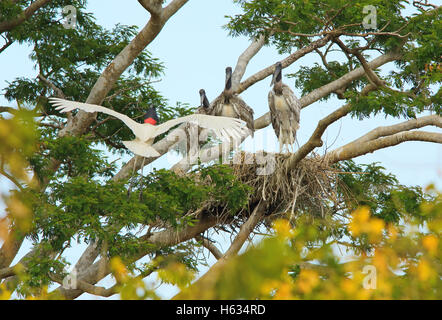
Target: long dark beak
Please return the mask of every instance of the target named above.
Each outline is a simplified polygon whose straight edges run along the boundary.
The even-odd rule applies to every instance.
[[[225,85],[227,88],[227,84],[229,83],[229,80],[231,83],[232,73],[232,69],[231,67],[227,67],[226,70],[226,74]]]
[[[274,85],[276,77],[276,69],[275,72],[273,74],[272,79],[270,85],[270,87]]]
[[[273,74],[270,86],[273,86],[275,84],[276,80],[276,79],[278,75],[282,70],[282,65],[279,61],[275,66],[275,70]]]

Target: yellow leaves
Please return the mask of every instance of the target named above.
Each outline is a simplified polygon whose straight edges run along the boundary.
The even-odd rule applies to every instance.
[[[278,219],[273,222],[272,226],[278,236],[284,239],[290,238],[294,237],[292,236],[294,235],[289,221],[285,219]]]
[[[11,296],[12,293],[6,288],[6,283],[5,285],[4,283],[0,285],[0,300],[9,300]]]
[[[436,255],[438,251],[438,247],[439,241],[437,237],[433,235],[428,235],[422,238],[422,244],[424,247],[430,254],[434,256]]]
[[[35,150],[35,129],[33,123],[33,114],[28,111],[22,111],[16,113],[14,117],[7,119],[0,118],[0,141],[2,142],[0,145],[0,153],[2,156],[2,170],[8,171],[7,174],[17,180],[23,180],[28,183],[30,182],[26,169],[28,165],[24,157]]]
[[[6,205],[7,203],[9,213],[11,218],[14,219],[15,223],[22,232],[27,232],[31,229],[32,214],[31,210],[20,200],[18,196],[14,194],[6,200]]]
[[[432,267],[426,259],[421,259],[418,264],[416,269],[417,273],[418,279],[425,282],[433,279],[437,277],[437,273]]]
[[[261,286],[261,290],[260,291],[263,296],[271,295],[274,290],[278,287],[280,286],[281,282],[276,280],[265,280]]]
[[[121,299],[126,300],[143,300],[148,298],[152,298],[156,299],[158,298],[154,291],[146,286],[143,280],[143,276],[133,276],[126,267],[120,257],[113,257],[110,261],[110,266],[112,273],[117,281],[116,291],[120,294]]]
[[[319,284],[320,280],[318,273],[312,270],[301,270],[298,281],[297,282],[297,287],[300,292],[304,294],[310,293],[315,287]]]
[[[288,300],[293,299],[292,290],[292,285],[288,283],[282,283],[277,290],[274,298],[276,299],[274,300]]]
[[[389,224],[387,228],[387,230],[390,240],[393,241],[397,239],[398,234],[398,230],[394,225],[390,224]]]
[[[117,281],[117,282],[122,283],[126,281],[128,277],[128,272],[126,267],[123,263],[120,257],[113,257],[110,261],[110,266],[111,270]]]
[[[173,262],[168,264],[166,268],[158,270],[158,275],[160,279],[167,283],[175,285],[182,289],[183,288],[190,284],[190,282],[194,279],[195,275],[193,271],[189,270],[184,264],[177,262]]]
[[[353,212],[351,221],[349,225],[349,229],[351,233],[355,238],[363,234],[367,234],[370,242],[374,243],[380,241],[383,231],[385,227],[385,223],[382,219],[376,218],[370,216],[370,212],[368,207],[362,207]]]

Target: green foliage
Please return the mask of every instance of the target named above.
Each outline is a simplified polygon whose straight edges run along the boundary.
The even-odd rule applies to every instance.
[[[419,206],[425,201],[432,201],[431,195],[425,194],[420,187],[408,187],[401,185],[393,175],[384,173],[385,169],[377,163],[373,163],[368,165],[359,165],[352,161],[343,161],[337,167],[344,172],[355,174],[340,174],[339,177],[346,187],[340,189],[343,195],[347,197],[347,201],[348,210],[353,210],[360,206],[368,206],[373,213],[378,217],[388,222],[398,222],[403,214],[419,216]]]
[[[17,103],[18,108],[10,119],[0,117],[0,173],[11,180],[19,190],[11,191],[6,199],[8,219],[0,219],[0,238],[28,236],[37,248],[34,254],[23,260],[14,285],[21,296],[45,295],[46,287],[64,275],[68,262],[62,258],[63,251],[78,242],[98,241],[105,255],[111,259],[111,267],[122,298],[159,298],[141,280],[156,271],[161,281],[176,285],[181,289],[189,286],[203,259],[194,253],[202,245],[192,240],[166,247],[155,247],[147,241],[152,227],[159,231],[164,225],[179,229],[196,224],[195,211],[207,205],[216,210],[207,214],[227,213],[233,217],[247,206],[253,190],[239,181],[228,165],[200,166],[187,175],[179,175],[167,170],[156,170],[139,179],[134,187],[130,181],[112,181],[117,168],[105,155],[106,151],[124,156],[127,152],[120,142],[134,138],[132,132],[119,120],[100,113],[83,137],[59,136],[68,115],[57,112],[48,102],[48,98],[63,92],[67,99],[85,101],[98,78],[115,57],[137,34],[137,27],[120,25],[108,30],[96,24],[93,14],[85,12],[86,1],[54,0],[36,12],[31,19],[3,34],[5,39],[30,47],[36,74],[29,78],[20,77],[10,82],[3,92],[6,98]],[[351,160],[337,164],[338,197],[344,199],[342,207],[326,204],[333,214],[319,219],[309,212],[299,215],[292,230],[288,224],[275,223],[276,236],[267,239],[233,260],[218,276],[214,289],[205,291],[211,298],[235,299],[276,298],[440,298],[440,279],[433,274],[440,274],[439,244],[441,203],[439,194],[422,192],[421,188],[403,186],[379,164],[359,165]],[[398,50],[404,55],[394,71],[382,76],[387,86],[362,98],[357,92],[369,82],[363,78],[350,84],[342,97],[352,104],[352,115],[359,118],[380,114],[396,117],[413,118],[427,110],[441,113],[440,65],[441,47],[441,29],[440,9],[406,16],[404,10],[405,1],[362,0],[349,2],[342,0],[318,1],[290,0],[234,0],[243,10],[242,14],[232,17],[226,27],[232,36],[245,35],[251,38],[264,33],[280,53],[290,53],[318,39],[323,31],[333,30],[348,33],[339,39],[349,48],[368,47],[361,52],[367,60],[374,58],[369,52],[383,53]],[[161,122],[191,113],[194,109],[184,102],[169,103],[154,87],[164,72],[164,65],[145,49],[114,85],[102,104],[139,122],[149,105],[157,106]],[[303,96],[361,66],[357,58],[346,56],[335,42],[330,48],[320,48],[322,53],[338,51],[340,55],[321,63],[302,67],[291,76]],[[390,290],[367,296],[350,282],[349,271],[355,274],[367,256],[379,268],[383,267],[379,261],[393,256],[407,261],[404,266],[389,261],[390,265],[404,273],[404,277],[394,277],[387,272]],[[394,32],[401,28],[401,37],[371,34],[361,38],[353,34],[368,32],[360,25],[365,15],[362,10],[367,4],[377,7],[378,25],[385,32]],[[8,1],[0,1],[0,22],[14,20],[32,1]],[[356,269],[340,263],[335,244],[344,244],[350,252],[362,255]],[[77,7],[77,28],[65,29],[62,25],[62,9],[66,4]],[[409,236],[405,233],[406,222],[429,233]],[[133,261],[142,252],[147,252],[152,261],[142,264]],[[35,176],[32,184],[27,170],[30,166]],[[396,232],[397,242],[390,242],[392,231]],[[38,180],[44,188],[36,189]],[[150,229],[140,237],[148,224]],[[306,261],[316,266],[306,267]]]
[[[305,95],[341,77],[350,71],[348,64],[342,64],[336,61],[328,62],[328,69],[323,68],[319,64],[315,63],[313,67],[309,67],[303,66],[294,74],[288,74],[287,76],[290,78],[295,78],[295,86],[302,89],[302,95]],[[347,89],[355,89],[362,86],[366,81],[362,79],[352,83]],[[332,95],[328,95],[320,100],[327,101]]]
[[[368,238],[372,249],[362,253],[352,246],[346,247],[353,252],[351,261],[341,261],[341,254],[328,232],[321,228],[324,221],[311,221],[306,217],[300,217],[296,222],[296,227],[292,228],[287,220],[276,220],[273,225],[275,232],[274,236],[265,238],[243,254],[231,259],[216,269],[210,271],[210,277],[202,278],[183,291],[178,298],[193,299],[382,299],[440,299],[442,282],[439,275],[442,267],[440,258],[441,248],[440,239],[442,210],[440,199],[429,202],[438,210],[428,222],[429,229],[422,231],[417,228],[419,220],[405,214],[406,222],[398,227],[390,225],[386,227],[379,219],[370,215],[369,210],[359,209],[350,216],[350,222],[346,225],[351,231],[351,235],[361,242]],[[368,266],[376,269],[376,274],[372,280],[374,288],[363,287],[369,274],[364,269]],[[420,206],[421,215],[427,210],[425,206]],[[317,239],[328,239],[321,244]]]
[[[269,42],[276,46],[281,53],[291,53],[296,49],[302,48],[333,30],[344,35],[339,38],[349,49],[364,48],[362,53],[367,61],[374,57],[373,52],[384,53],[400,49],[404,58],[396,63],[397,70],[392,71],[385,79],[388,86],[393,89],[383,88],[371,93],[366,97],[361,97],[354,90],[359,90],[367,83],[367,79],[354,81],[343,96],[353,105],[352,115],[362,119],[379,113],[395,117],[415,118],[419,114],[429,109],[440,115],[441,109],[441,91],[440,87],[441,77],[440,58],[442,54],[441,35],[441,7],[430,12],[419,10],[410,16],[405,15],[417,8],[411,8],[407,1],[351,1],[336,0],[328,1],[276,0],[269,1],[259,0],[236,0],[244,12],[231,18],[226,27],[233,36],[245,35],[252,38],[265,33],[269,38]],[[360,62],[355,57],[344,52],[342,48],[336,44],[331,43],[326,50],[321,48],[323,67],[316,63],[313,67],[303,66],[294,74],[295,84],[304,95],[342,76],[346,73],[360,66]],[[377,30],[365,30],[361,22],[368,15],[362,11],[367,5],[376,7]],[[399,29],[403,39],[389,34],[372,34],[361,37],[356,34],[365,34],[370,31],[392,33]],[[333,61],[327,61],[326,55],[333,51],[341,53],[333,56]],[[335,60],[336,56],[345,60],[344,64]],[[330,98],[330,94],[322,99]]]

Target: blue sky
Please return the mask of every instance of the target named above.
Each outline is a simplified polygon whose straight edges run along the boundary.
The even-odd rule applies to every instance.
[[[154,86],[174,105],[176,101],[189,103],[194,106],[199,105],[199,88],[205,88],[210,101],[222,91],[224,83],[224,71],[226,66],[235,66],[238,57],[250,43],[248,38],[231,38],[222,27],[228,21],[224,15],[240,14],[240,8],[233,4],[231,0],[190,0],[166,25],[158,37],[149,45],[148,50],[163,62],[166,68],[164,78]],[[432,182],[442,189],[442,146],[423,142],[408,142],[355,159],[360,163],[380,162],[388,171],[396,175],[402,184],[425,186]],[[98,23],[107,28],[111,28],[117,23],[143,27],[150,15],[135,1],[108,0],[106,1],[91,1],[87,9],[94,14]],[[324,147],[315,151],[324,154],[324,148],[333,149],[345,144],[379,126],[395,124],[404,120],[379,116],[361,121],[351,118],[339,121],[330,127],[324,136]],[[11,81],[16,77],[36,77],[36,71],[28,57],[30,50],[25,46],[12,45],[0,57],[0,88],[4,88],[7,81]],[[301,145],[307,141],[320,119],[342,105],[342,101],[332,98],[326,102],[316,103],[302,110],[301,117],[301,127],[298,133],[298,140]],[[267,78],[243,93],[242,97],[255,110],[255,119],[268,111],[267,98],[271,78]],[[264,47],[250,63],[246,73],[245,78],[283,58],[271,47]],[[275,150],[276,142],[271,126],[256,134],[258,140],[260,135],[267,137],[263,146],[255,146],[256,149],[266,148]],[[286,73],[295,72],[301,66],[309,66],[320,60],[310,54],[283,71]],[[154,163],[155,167],[170,167],[170,161],[174,157],[164,157]],[[299,98],[300,91],[294,87],[294,81],[285,77],[282,81],[291,86]],[[8,183],[0,178],[0,192],[9,189]],[[68,252],[73,261],[81,252],[80,248]],[[0,96],[0,105],[13,105]],[[392,63],[381,69],[387,72],[392,69]],[[167,289],[164,294],[166,298],[174,291]],[[250,147],[253,143],[249,137],[246,142]],[[432,128],[425,130],[438,131]],[[0,202],[0,210],[4,207]],[[24,249],[19,255],[25,254]]]

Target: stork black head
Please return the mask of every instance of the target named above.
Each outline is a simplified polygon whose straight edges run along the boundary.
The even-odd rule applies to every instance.
[[[227,71],[226,72],[225,89],[227,90],[231,89],[232,83],[232,69],[231,67],[227,67],[225,71]]]
[[[207,97],[204,89],[200,89],[199,94],[200,94],[201,102],[201,106],[205,108],[206,109],[208,109],[210,105],[210,104]]]
[[[276,81],[277,82],[280,82],[282,79],[282,66],[281,62],[277,62],[275,65],[275,70],[273,74],[272,80],[270,86],[274,85]]]
[[[144,116],[144,123],[147,123],[152,125],[156,125],[159,121],[158,114],[157,116],[156,108],[155,106],[151,106],[147,111],[145,115]]]

